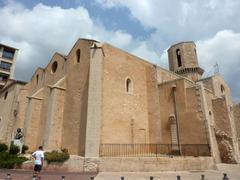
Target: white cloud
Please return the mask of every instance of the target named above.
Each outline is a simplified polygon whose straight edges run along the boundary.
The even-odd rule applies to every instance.
[[[191,40],[197,41],[200,63],[202,67],[206,69],[207,75],[211,75],[213,70],[213,66],[217,61],[220,67],[220,72],[224,75],[234,91],[234,97],[237,95],[236,91],[240,89],[239,83],[234,82],[239,75],[239,61],[240,24],[239,20],[240,12],[238,10],[240,6],[240,1],[230,0],[222,0],[220,4],[217,0],[198,0],[194,1],[184,0],[174,0],[170,1],[156,0],[142,0],[137,2],[134,0],[94,0],[102,5],[103,8],[111,8],[126,7],[130,10],[131,16],[138,20],[144,27],[156,29],[147,39],[142,41],[134,39],[132,35],[122,30],[113,31],[102,25],[100,20],[97,21],[90,17],[88,10],[80,6],[75,8],[65,9],[55,6],[52,7],[41,4],[36,5],[33,9],[28,9],[15,1],[8,1],[8,4],[0,8],[0,19],[4,19],[4,23],[0,26],[0,41],[20,49],[19,57],[17,62],[16,77],[25,80],[29,79],[37,66],[45,66],[49,61],[54,52],[58,52],[67,53],[77,39],[82,37],[87,38],[91,38],[102,41],[106,41],[116,46],[129,51],[143,58],[167,68],[168,66],[166,48],[176,42]],[[159,59],[159,52],[163,53]]]
[[[150,49],[149,48],[146,43],[147,42],[142,42],[140,45],[133,50],[131,52],[136,55],[155,64],[158,64],[159,62],[159,56],[160,58],[159,54],[158,54],[152,50]]]
[[[151,42],[158,44],[162,48],[161,50],[165,49],[170,44],[180,41],[192,40],[196,41],[200,39],[203,39],[211,37],[217,32],[226,29],[231,29],[236,32],[240,32],[240,18],[239,20],[240,12],[239,10],[240,6],[240,1],[232,0],[223,0],[219,1],[213,0],[197,0],[193,1],[185,0],[173,0],[169,1],[161,0],[143,0],[139,1],[131,0],[94,0],[100,5],[104,8],[113,8],[124,7],[130,10],[130,15],[139,21],[143,26],[153,28],[156,30],[152,35]]]
[[[105,8],[124,7],[128,8],[132,16],[139,20],[143,25],[158,28],[168,24],[167,28],[175,26],[182,25],[181,21],[184,20],[187,27],[193,25],[197,25],[197,27],[204,26],[212,24],[214,26],[218,24],[221,26],[225,23],[234,25],[236,23],[228,22],[229,18],[233,17],[240,14],[239,10],[240,2],[235,0],[222,0],[220,3],[215,0],[197,0],[193,1],[185,0],[173,0],[169,1],[161,0],[143,0],[139,1],[131,0],[94,0],[100,5]],[[223,22],[215,22],[216,19],[221,19]]]
[[[216,35],[209,39],[200,41],[197,42],[197,46],[199,58],[199,62],[202,67],[206,70],[205,76],[209,76],[214,74],[214,65],[217,63],[219,67],[220,74],[223,74],[228,83],[232,87],[232,91],[234,98],[235,99],[239,99],[240,95],[239,93],[240,89],[240,81],[238,80],[240,73],[240,33],[234,33],[233,31],[229,30],[225,30],[223,31],[219,31]]]
[[[196,41],[198,46],[199,56],[199,62],[206,71],[205,77],[213,74],[213,65],[218,62],[220,70],[232,88],[234,97],[240,96],[237,92],[240,90],[240,85],[236,77],[240,76],[240,51],[239,53],[240,45],[240,18],[239,20],[240,12],[240,1],[232,0],[221,0],[221,2],[216,0],[197,0],[193,1],[185,0],[173,0],[169,1],[161,0],[143,0],[139,1],[131,0],[94,0],[104,8],[112,8],[125,7],[130,11],[130,15],[136,19],[145,27],[149,27],[155,29],[155,30],[147,41],[145,49],[149,51],[162,51],[163,53],[158,64],[167,68],[167,55],[166,48],[175,43],[183,41]],[[147,46],[151,43],[151,47]]]
[[[0,19],[4,19],[4,23],[0,26],[0,42],[8,44],[20,49],[16,67],[15,77],[26,80],[30,78],[37,66],[45,66],[49,61],[54,52],[68,53],[68,52],[78,38],[91,38],[103,41],[107,41],[122,48],[127,48],[132,42],[132,36],[121,30],[114,31],[108,30],[100,23],[93,20],[89,15],[88,10],[82,7],[66,9],[56,6],[52,7],[41,4],[36,5],[33,9],[28,9],[22,5],[14,1],[8,1],[8,4],[0,9]]]

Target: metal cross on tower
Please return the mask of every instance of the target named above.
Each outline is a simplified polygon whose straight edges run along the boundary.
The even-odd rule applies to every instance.
[[[219,72],[219,66],[217,62],[216,63],[214,66],[214,74],[218,74]]]

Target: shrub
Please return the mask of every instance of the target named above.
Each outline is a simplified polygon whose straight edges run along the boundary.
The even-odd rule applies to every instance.
[[[30,148],[26,145],[23,145],[22,149],[22,153],[25,154],[25,152]]]
[[[20,151],[19,147],[13,144],[12,143],[9,150],[9,154],[15,155],[19,153]]]
[[[46,159],[48,163],[55,162],[63,162],[69,159],[70,156],[67,149],[63,149],[60,152],[55,150],[54,150],[50,152],[45,152],[45,161]]]
[[[16,155],[9,154],[8,152],[1,152],[0,155],[0,168],[12,169],[13,168],[17,166],[20,166],[24,161],[29,160],[25,157],[21,157],[20,155],[20,157]]]
[[[2,143],[0,143],[0,152],[4,152],[8,150],[8,146],[6,144]]]

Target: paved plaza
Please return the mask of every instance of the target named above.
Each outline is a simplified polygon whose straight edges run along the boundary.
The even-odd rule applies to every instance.
[[[124,172],[126,173],[120,172],[105,172],[99,173],[95,179],[96,180],[121,180],[121,177],[124,177],[124,180],[149,180],[151,175],[152,177],[153,175],[154,180],[176,180],[178,175],[179,177],[180,175],[181,179],[182,180],[201,180],[201,176],[202,174],[206,175],[204,180],[222,180],[223,178],[223,173],[227,173],[227,175],[229,178],[229,180],[240,180],[240,165],[232,165],[220,164],[218,165],[217,165],[219,170],[196,171],[178,171],[158,172],[137,172],[139,173],[131,172]]]
[[[192,172],[187,172],[183,171],[185,172],[163,172],[155,173],[157,172],[139,173],[99,173],[95,180],[121,180],[121,177],[124,177],[124,180],[149,180],[150,178],[150,176],[152,176],[154,180],[176,180],[178,175],[181,177],[181,180],[201,180],[201,175],[204,174],[206,179],[203,180],[222,180],[223,178],[223,174],[220,172],[216,171],[212,171]],[[240,174],[239,172],[237,173],[232,173],[228,174],[229,180],[240,180]]]
[[[151,175],[156,180],[176,180],[177,176],[181,176],[181,180],[201,180],[201,175],[204,174],[205,176],[205,180],[223,180],[223,173],[227,173],[229,180],[240,180],[240,165],[229,165],[221,164],[217,166],[219,170],[194,171],[179,171],[157,172],[101,172],[97,174],[91,173],[77,173],[55,172],[42,172],[41,177],[42,180],[60,180],[63,175],[65,176],[65,180],[90,180],[93,175],[95,180],[121,180],[121,177],[124,177],[124,180],[149,180]],[[7,173],[11,173],[12,180],[32,180],[32,172],[23,170],[0,170],[0,180],[2,180],[6,178]]]
[[[96,176],[96,173],[76,173],[58,172],[44,172],[44,170],[41,174],[41,180],[61,180],[63,175],[64,177],[65,175],[65,180],[91,180],[89,179],[93,176]],[[12,174],[11,175],[11,180],[32,180],[32,171],[18,170],[2,170],[1,168],[0,173],[0,180],[5,180],[7,176],[8,173]]]

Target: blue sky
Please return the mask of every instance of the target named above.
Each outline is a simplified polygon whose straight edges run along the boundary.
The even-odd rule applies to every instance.
[[[168,68],[168,64],[166,50],[170,45],[182,41],[195,41],[197,48],[200,66],[205,69],[205,76],[213,75],[214,69],[214,64],[218,63],[220,71],[232,89],[234,98],[239,100],[240,92],[240,83],[238,80],[240,73],[240,10],[240,1],[234,0],[198,0],[191,1],[187,0],[143,0],[139,1],[133,0],[47,0],[40,1],[34,0],[0,0],[0,18],[6,20],[0,27],[0,42],[12,45],[20,49],[15,76],[17,79],[26,80],[30,79],[35,69],[39,66],[44,67],[49,61],[54,52],[68,53],[69,50],[78,38],[92,38],[98,40],[107,42],[165,68]]]

